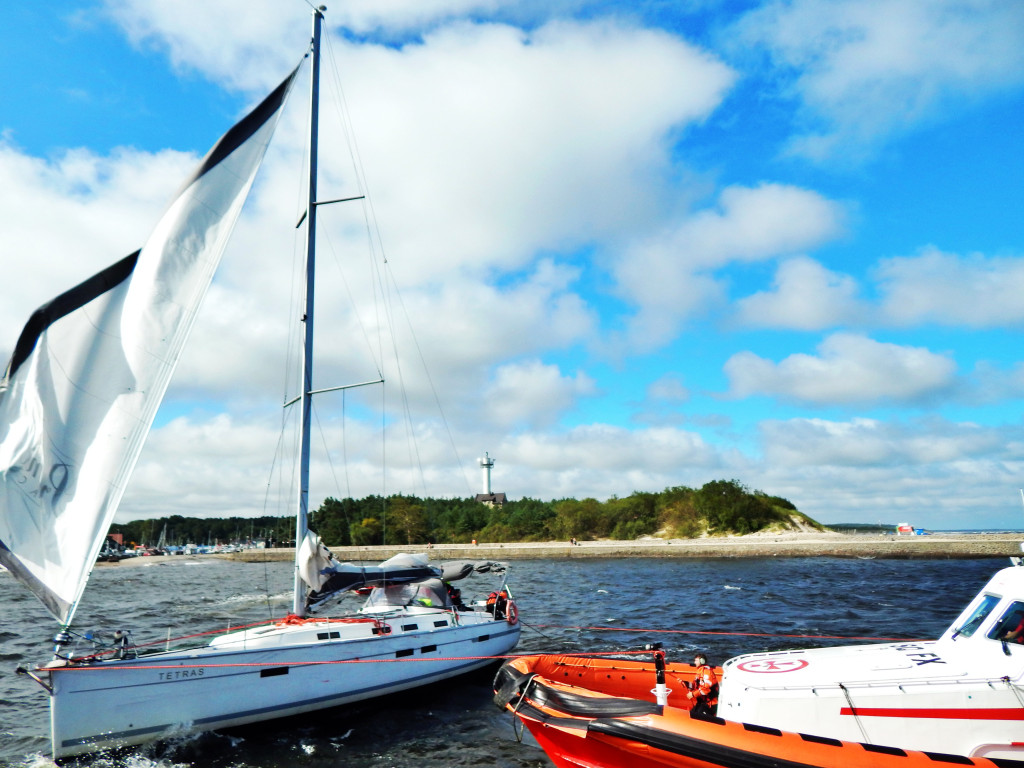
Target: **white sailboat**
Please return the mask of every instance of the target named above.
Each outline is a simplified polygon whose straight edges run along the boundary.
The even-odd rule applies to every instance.
[[[78,650],[70,630],[76,607],[222,252],[257,171],[298,68],[259,105],[221,138],[184,186],[142,249],[36,310],[20,337],[0,388],[0,562],[39,597],[60,625],[52,661],[24,670],[50,694],[52,754],[57,758],[148,741],[191,730],[212,730],[302,713],[426,685],[487,665],[516,646],[521,628],[503,577],[488,605],[454,606],[444,583],[475,570],[504,570],[495,564],[463,564],[445,569],[431,567],[423,555],[401,555],[372,568],[337,563],[307,525],[312,378],[313,291],[317,198],[317,119],[322,8],[313,12],[309,175],[306,217],[306,304],[304,327],[300,473],[296,520],[297,553],[293,613],[282,619],[225,633],[188,648],[150,651],[134,645],[130,634],[119,634],[116,645]],[[355,615],[327,617],[311,615],[332,593],[362,587],[372,588],[365,606]]]

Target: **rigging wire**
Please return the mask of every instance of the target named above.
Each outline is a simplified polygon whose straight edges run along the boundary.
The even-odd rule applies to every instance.
[[[312,411],[323,446],[325,455],[336,487],[339,486],[337,475],[331,456],[331,452],[327,442],[326,433],[320,420],[320,416],[314,400]],[[344,399],[344,390],[341,395]],[[347,467],[346,469],[346,480],[347,478]]]
[[[328,35],[325,58],[332,64],[326,69],[333,84],[331,101],[338,118],[344,128],[343,132],[358,189],[364,197],[362,202],[371,269],[376,276],[372,282],[375,297],[379,294],[381,300],[377,310],[386,317],[386,322],[378,322],[378,328],[390,328],[390,354],[398,381],[399,394],[410,459],[417,467],[424,496],[428,496],[421,452],[413,424],[412,410],[405,373],[399,353],[396,329],[399,325],[396,318],[400,316],[413,344],[458,467],[468,494],[472,495],[472,488],[455,441],[451,426],[443,407],[438,391],[393,272],[387,255],[368,180],[359,149],[357,135],[351,120],[344,88],[341,82],[332,41]],[[382,367],[384,358],[384,333],[378,335],[378,365]]]
[[[383,383],[386,351],[398,384],[397,394],[406,449],[410,464],[419,473],[416,482],[425,498],[429,495],[421,443],[413,418],[414,412],[405,367],[399,354],[398,325],[408,330],[467,493],[472,496],[471,485],[434,380],[424,354],[385,251],[381,232],[340,74],[340,69],[332,36],[324,35],[324,75],[332,87],[326,89],[328,112],[340,123],[343,142],[354,174],[349,181],[362,196],[362,227],[365,232],[369,289],[366,293],[371,300],[376,332],[370,331],[361,312],[350,313],[352,322],[357,324],[371,362]],[[290,485],[286,479],[288,462],[281,461],[286,443],[297,441],[293,434],[290,440],[285,436],[298,428],[295,420],[289,418],[287,406],[282,416],[273,467],[278,466],[280,485],[278,507],[284,515],[290,514],[294,502],[287,490],[297,488],[297,467],[292,467]],[[389,485],[388,404],[389,393],[382,382],[380,434],[381,522],[385,542],[387,531],[387,489]],[[297,224],[294,236],[289,318],[301,317],[305,246],[300,228]],[[282,402],[290,402],[299,370],[297,361],[302,323],[289,322],[282,391]],[[329,226],[320,229],[321,243],[332,260],[351,307],[358,307],[355,289],[344,267],[350,260],[341,260]],[[348,445],[349,401],[342,389],[342,461],[344,469],[346,497],[352,498]],[[341,484],[320,414],[314,406],[318,426],[335,487],[341,496]],[[295,220],[301,223],[308,213],[303,194],[303,172],[299,171],[299,182],[296,186]],[[309,116],[306,112],[304,156],[309,158]],[[265,511],[272,505],[269,487],[264,502]]]
[[[282,409],[282,424],[267,481],[263,507],[265,516],[269,516],[270,496],[274,485],[273,476],[278,466],[278,460],[283,454],[283,446],[287,416],[289,409]],[[269,617],[273,620],[273,607],[270,593],[269,558],[263,557],[264,568],[265,596]]]
[[[378,297],[380,277],[375,268],[375,249],[372,235],[369,231],[366,194],[357,150],[353,144],[354,134],[343,103],[343,93],[338,72],[338,66],[330,35],[325,35],[325,75],[334,87],[325,89],[342,128],[340,132],[345,140],[354,174],[356,188],[363,203],[363,218],[366,223],[372,297]],[[371,362],[383,387],[385,379],[380,337],[382,333],[378,309],[377,338],[374,342],[361,313],[343,261],[339,256],[329,228],[325,227],[320,230],[325,248],[332,258],[332,262],[348,300],[348,306],[355,308],[350,317],[359,328]],[[347,497],[352,498],[347,437],[348,431],[347,394],[342,389],[342,445]],[[386,458],[386,400],[382,402],[381,448],[382,456]],[[381,498],[386,498],[387,476],[386,462],[382,458],[381,467]],[[340,490],[340,484],[332,462],[331,466],[335,485]],[[382,523],[386,526],[386,515],[383,509],[381,515]],[[377,307],[380,302],[374,301],[372,306]]]

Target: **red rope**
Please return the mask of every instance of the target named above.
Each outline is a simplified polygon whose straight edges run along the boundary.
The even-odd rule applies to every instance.
[[[497,660],[519,657],[514,655],[449,657],[431,657],[372,659],[350,659],[317,661],[279,662],[212,663],[180,664],[129,665],[124,667],[96,666],[51,667],[40,670],[45,672],[66,671],[111,671],[115,669],[124,670],[174,670],[198,668],[236,668],[259,667],[294,667],[345,664],[385,663],[415,661],[454,661]]]
[[[832,635],[788,634],[662,629],[598,626],[548,625],[529,625],[536,628],[623,632],[749,637],[856,641],[922,642],[927,640],[908,638],[842,636]],[[342,618],[298,617],[291,614],[283,618],[267,620],[225,629],[220,629],[172,638],[170,641],[162,640],[136,644],[135,648],[141,648],[213,635],[224,634],[271,624],[338,623],[380,623],[375,618]],[[446,657],[388,659],[368,659],[304,662],[299,662],[293,665],[352,663],[365,663],[420,660],[472,660],[516,658],[519,654],[510,656]],[[158,666],[133,666],[132,669],[155,669],[232,666],[282,666],[278,663],[221,665],[213,664]],[[578,656],[623,655],[648,651],[612,651],[608,652],[572,652]],[[87,662],[117,653],[117,648],[95,654],[76,658],[74,662]],[[76,669],[99,669],[102,667],[68,667]]]
[[[175,644],[187,640],[214,635],[224,635],[261,626],[278,625],[296,625],[308,623],[374,623],[380,626],[384,621],[375,618],[351,617],[338,618],[318,617],[300,617],[293,614],[289,614],[283,618],[264,620],[258,622],[174,637],[167,639],[160,639],[142,643],[134,643],[133,648],[143,648],[168,644]],[[94,654],[73,658],[76,662],[98,659],[118,653],[118,648],[105,650]]]
[[[77,666],[37,668],[42,672],[83,671],[112,671],[116,669],[121,671],[152,670],[176,670],[198,668],[234,668],[257,667],[294,667],[343,664],[389,663],[418,661],[465,661],[513,659],[538,655],[534,653],[527,654],[511,654],[486,656],[434,657],[413,657],[374,659],[356,659],[286,662],[205,663],[185,664],[153,664],[149,665],[137,664],[115,667],[106,665],[98,666]],[[623,650],[600,652],[578,652],[557,655],[586,656],[590,657],[650,654],[649,650]]]
[[[548,625],[538,625],[530,625],[539,628],[551,628],[581,630],[650,633],[666,633],[721,636],[756,637],[802,639],[819,639],[860,641],[923,642],[926,640],[906,638],[864,637],[825,635],[795,634],[781,634],[738,632],[684,630],[594,626]]]

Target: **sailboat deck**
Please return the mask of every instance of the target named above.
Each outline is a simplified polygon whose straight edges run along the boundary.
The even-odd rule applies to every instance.
[[[207,646],[212,652],[232,649],[245,650],[284,646],[307,645],[369,639],[376,637],[418,633],[427,633],[454,628],[464,624],[477,624],[494,621],[490,615],[482,612],[459,612],[433,608],[409,607],[351,617],[299,619],[294,616],[273,624],[239,630],[214,638]]]

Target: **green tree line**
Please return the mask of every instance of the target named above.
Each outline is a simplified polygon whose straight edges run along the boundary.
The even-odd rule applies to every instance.
[[[310,525],[329,546],[403,545],[434,543],[502,542],[601,539],[630,540],[653,534],[677,538],[692,538],[704,535],[746,534],[775,527],[790,528],[794,517],[819,530],[822,526],[799,512],[789,500],[748,489],[736,480],[716,480],[696,489],[678,485],[658,493],[636,491],[628,497],[600,501],[592,498],[543,501],[530,498],[508,501],[502,506],[488,506],[470,498],[439,499],[400,495],[340,499],[328,498],[310,517]],[[292,518],[265,518],[191,519],[177,516],[153,521],[138,521],[111,529],[125,534],[125,539],[153,544],[165,522],[168,528],[168,540],[197,543],[235,541],[250,535],[267,537],[284,546],[294,538]]]

